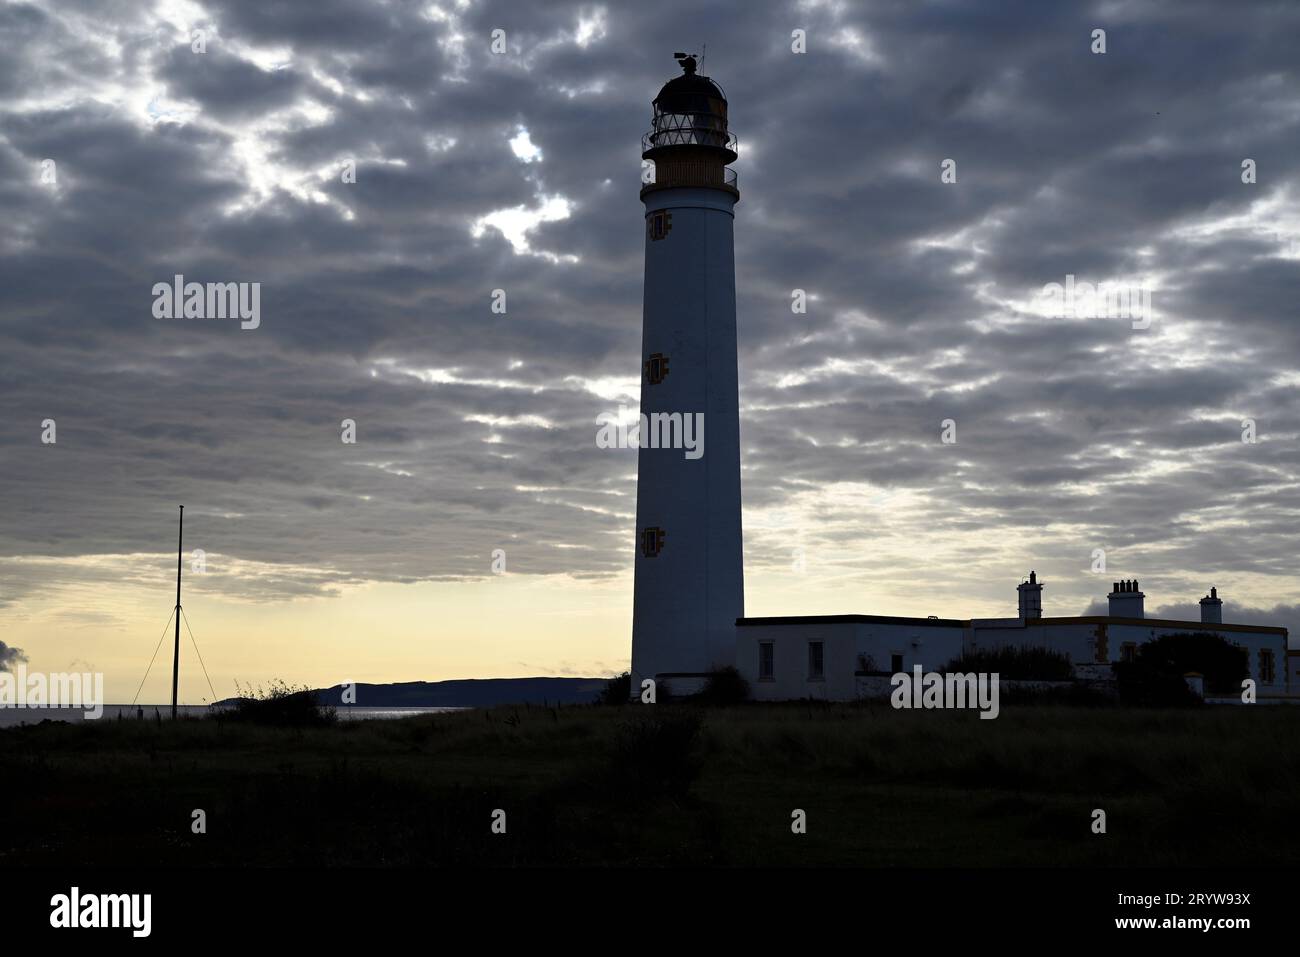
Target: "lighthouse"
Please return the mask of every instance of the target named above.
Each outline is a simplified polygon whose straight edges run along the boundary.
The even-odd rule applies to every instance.
[[[737,353],[733,232],[734,208],[739,198],[735,173],[727,165],[736,159],[736,137],[728,130],[727,101],[721,87],[698,72],[696,57],[677,53],[683,73],[665,84],[653,102],[652,128],[642,139],[643,159],[653,162],[654,178],[639,193],[645,208],[645,258],[640,396],[642,431],[638,462],[631,692],[639,696],[646,678],[668,683],[675,694],[697,690],[710,670],[735,664],[736,620],[744,615]],[[666,439],[677,422],[699,422],[702,453],[692,458]]]

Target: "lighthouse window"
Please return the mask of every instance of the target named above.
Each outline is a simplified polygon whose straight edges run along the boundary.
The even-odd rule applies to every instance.
[[[641,532],[641,549],[645,557],[649,558],[656,557],[662,551],[666,535],[665,531],[658,527],[647,527]]]
[[[758,676],[760,681],[769,681],[774,680],[774,643],[770,641],[759,642],[759,671]]]
[[[824,643],[820,641],[816,641],[808,643],[808,680],[822,680],[824,676]]]
[[[647,228],[650,241],[658,241],[664,239],[671,230],[672,226],[672,216],[670,211],[657,211],[650,214],[647,218]]]
[[[654,353],[645,361],[645,375],[650,384],[655,385],[660,384],[669,372],[669,357],[662,353]]]
[[[1136,642],[1124,642],[1121,646],[1121,660],[1125,662],[1131,662],[1135,660],[1137,648]]]

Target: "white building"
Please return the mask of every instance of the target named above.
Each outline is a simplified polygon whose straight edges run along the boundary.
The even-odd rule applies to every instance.
[[[1255,678],[1259,700],[1282,697],[1300,688],[1296,673],[1298,655],[1288,655],[1286,627],[1223,624],[1216,588],[1202,601],[1200,622],[1145,618],[1143,596],[1136,581],[1116,582],[1110,596],[1107,616],[1041,617],[1041,583],[1034,572],[1020,587],[1020,615],[1001,619],[953,619],[852,615],[738,619],[736,667],[750,684],[753,697],[760,700],[800,699],[850,700],[862,695],[869,676],[911,671],[918,663],[925,671],[938,670],[964,652],[1002,647],[1041,647],[1068,654],[1073,665],[1106,665],[1131,658],[1140,644],[1166,634],[1198,632],[1215,634],[1247,650],[1251,678]]]
[[[640,411],[666,422],[703,413],[703,454],[692,459],[670,442],[640,443],[638,473],[631,693],[638,696],[647,680],[667,681],[678,694],[696,690],[710,671],[734,663],[759,699],[818,698],[843,701],[858,696],[869,674],[940,668],[967,650],[1009,645],[1046,647],[1067,653],[1075,665],[1106,665],[1127,657],[1140,643],[1171,632],[1210,631],[1247,648],[1261,699],[1300,688],[1300,654],[1288,657],[1286,628],[1224,624],[1216,589],[1201,601],[1201,622],[1147,619],[1137,581],[1115,582],[1107,616],[1043,618],[1042,585],[1034,573],[1018,586],[1018,616],[1002,619],[909,618],[865,615],[765,618],[744,618],[733,222],[739,194],[729,163],[736,159],[736,138],[728,129],[726,96],[716,82],[697,74],[695,58],[678,54],[684,74],[666,83],[653,102],[652,128],[643,139],[643,158],[654,164],[654,179],[642,186],[646,233]]]

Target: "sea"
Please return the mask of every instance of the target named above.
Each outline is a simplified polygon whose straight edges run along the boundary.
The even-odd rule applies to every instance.
[[[42,720],[60,721],[76,723],[87,719],[85,710],[75,708],[32,708],[0,707],[0,728],[13,727],[26,724],[39,724]],[[431,714],[451,713],[470,709],[453,707],[370,707],[340,706],[336,708],[339,720],[375,720],[394,719]],[[144,720],[169,720],[171,715],[170,704],[162,705],[105,705],[101,720],[139,720],[142,714]],[[178,717],[203,717],[213,713],[215,709],[205,706],[184,705],[177,708]]]

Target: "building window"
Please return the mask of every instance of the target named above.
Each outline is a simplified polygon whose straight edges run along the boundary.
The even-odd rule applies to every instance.
[[[760,681],[774,681],[774,642],[770,641],[759,642],[759,669],[758,676]]]
[[[1108,640],[1107,625],[1103,624],[1099,624],[1094,633],[1095,655],[1094,659],[1096,663],[1109,663],[1109,647]]]
[[[657,211],[650,214],[647,218],[647,230],[650,241],[658,241],[664,239],[671,230],[672,226],[672,213],[667,211]]]
[[[1262,649],[1259,652],[1259,670],[1260,682],[1263,684],[1273,684],[1275,680],[1274,663],[1273,651]]]
[[[666,536],[666,532],[661,528],[652,526],[644,529],[641,534],[641,549],[645,557],[650,558],[656,557],[663,549]]]
[[[1121,646],[1121,660],[1125,662],[1132,662],[1136,659],[1137,645],[1135,642],[1124,642]]]
[[[660,384],[669,372],[669,357],[662,353],[653,353],[644,364],[645,375],[649,384],[654,385]]]
[[[824,680],[824,643],[820,641],[808,642],[808,680]]]
[[[897,674],[903,672],[904,668],[903,659],[903,655],[900,653],[891,653],[891,664],[890,666],[891,674]]]

